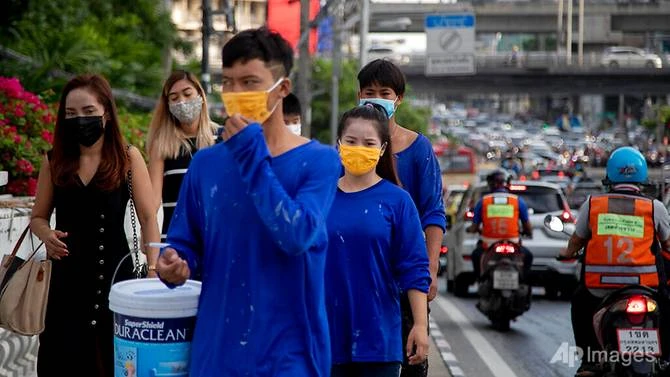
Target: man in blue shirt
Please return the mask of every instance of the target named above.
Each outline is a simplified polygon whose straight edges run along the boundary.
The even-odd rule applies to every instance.
[[[160,277],[168,284],[181,284],[196,271],[202,272],[202,289],[191,351],[190,376],[327,377],[330,371],[330,343],[324,295],[324,270],[327,246],[326,218],[333,200],[341,167],[339,157],[334,149],[294,134],[284,125],[281,100],[291,92],[291,83],[288,78],[293,63],[291,46],[278,34],[261,28],[240,32],[223,46],[222,97],[228,115],[223,136],[224,142],[198,152],[194,157],[183,183],[167,239],[170,246],[162,251],[157,267]]]
[[[511,234],[504,238],[521,245],[520,250],[524,255],[524,269],[528,272],[532,264],[533,257],[531,252],[520,244],[520,233],[532,238],[532,226],[529,220],[527,205],[522,198],[514,195],[515,198],[518,203],[518,219],[521,223],[523,228],[518,234]],[[511,178],[509,174],[503,170],[495,170],[487,176],[487,181],[491,193],[507,193]],[[476,248],[471,255],[475,277],[479,280],[481,271],[480,272],[481,256],[486,251],[483,246],[489,246],[500,239],[491,238],[484,231],[482,235],[483,240],[478,241]],[[472,233],[480,231],[480,225],[484,225],[486,216],[483,213],[483,197],[475,204],[473,222],[466,230]],[[511,226],[506,226],[502,228],[511,228]]]
[[[428,253],[431,279],[428,301],[432,300],[437,296],[439,257],[442,240],[446,227],[446,215],[442,195],[442,185],[441,170],[430,141],[425,136],[403,127],[396,122],[395,111],[404,99],[406,80],[401,70],[389,60],[375,59],[362,68],[358,75],[359,87],[359,104],[374,103],[383,106],[389,118],[389,129],[392,147],[397,166],[397,172],[402,186],[410,195],[419,213]],[[408,298],[406,294],[401,297],[403,338],[405,341],[413,325],[411,311]],[[428,365],[427,361],[418,365],[411,365],[405,357],[401,377],[427,377]]]

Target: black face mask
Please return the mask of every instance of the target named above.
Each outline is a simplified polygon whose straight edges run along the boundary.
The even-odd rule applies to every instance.
[[[104,132],[103,121],[103,116],[85,116],[83,117],[78,117],[68,118],[64,120],[63,125],[69,138],[76,141],[83,146],[90,147],[98,141]]]

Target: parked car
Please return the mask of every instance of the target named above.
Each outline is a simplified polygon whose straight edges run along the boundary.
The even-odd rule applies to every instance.
[[[661,57],[659,55],[652,53],[647,53],[642,49],[634,47],[610,47],[605,50],[601,60],[601,65],[613,68],[653,68],[660,69],[663,65]]]
[[[568,236],[562,233],[548,231],[544,226],[544,217],[548,214],[559,216],[566,222],[574,222],[574,217],[569,208],[567,200],[559,186],[550,183],[538,181],[513,181],[510,187],[512,193],[519,195],[527,204],[533,231],[533,239],[522,238],[523,245],[533,253],[534,259],[529,278],[530,284],[544,287],[549,297],[556,297],[559,292],[564,296],[571,294],[576,286],[579,274],[577,261],[565,262],[554,259],[561,249],[567,247]],[[465,194],[458,211],[455,222],[445,236],[444,243],[448,249],[447,258],[447,289],[458,296],[467,296],[468,288],[475,280],[471,259],[471,255],[479,238],[479,234],[472,234],[465,231],[470,224],[474,215],[473,209],[476,203],[488,190],[486,184],[482,183],[469,188]]]

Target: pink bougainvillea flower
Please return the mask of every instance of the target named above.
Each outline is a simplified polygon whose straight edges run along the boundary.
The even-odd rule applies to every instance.
[[[22,106],[19,106],[17,105],[14,110],[14,115],[17,117],[24,117],[26,114]]]
[[[26,186],[27,192],[27,194],[30,196],[34,196],[36,195],[37,185],[37,179],[30,177],[32,178],[28,178],[27,183],[27,188]]]
[[[53,141],[54,137],[53,133],[48,130],[43,130],[41,134],[42,138],[48,143],[53,145]]]
[[[20,159],[17,163],[17,169],[21,172],[27,175],[29,175],[33,173],[34,169],[33,165],[28,161],[24,159]]]
[[[19,81],[18,78],[13,77],[9,78],[4,77],[0,77],[0,91],[4,92],[8,97],[13,98],[21,98],[24,92],[24,90]]]
[[[20,135],[15,135],[14,137],[14,141],[16,144],[20,144],[22,141],[22,139]]]

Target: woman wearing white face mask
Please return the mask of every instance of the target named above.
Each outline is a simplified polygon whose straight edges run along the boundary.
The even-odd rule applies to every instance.
[[[163,214],[163,225],[160,239],[164,241],[177,200],[183,178],[187,171],[193,155],[197,151],[213,144],[217,125],[209,119],[204,91],[194,74],[184,71],[175,71],[166,81],[164,85],[150,125],[146,146],[149,156],[149,162],[148,166],[155,198],[158,204],[162,202]]]

